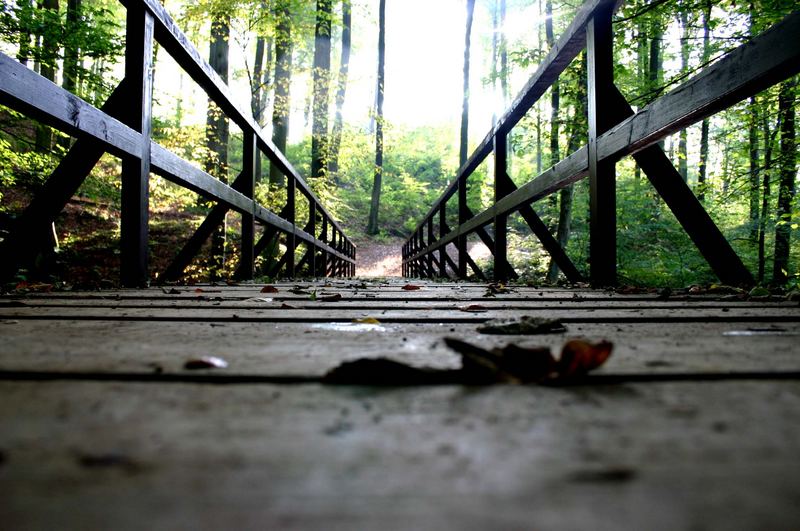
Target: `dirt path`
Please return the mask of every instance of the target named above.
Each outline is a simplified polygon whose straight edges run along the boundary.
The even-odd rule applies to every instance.
[[[401,266],[402,262],[401,249],[403,241],[399,239],[385,243],[370,241],[357,242],[357,275],[361,277],[400,277],[402,270]]]
[[[403,240],[398,239],[390,242],[376,242],[368,240],[357,242],[357,276],[362,277],[402,277],[402,258],[401,251]],[[482,243],[471,243],[468,254],[474,259],[484,259],[489,257],[491,253]]]

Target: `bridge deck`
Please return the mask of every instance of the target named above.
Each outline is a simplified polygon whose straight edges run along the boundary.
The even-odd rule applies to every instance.
[[[485,285],[417,283],[419,290],[403,291],[403,282],[382,283],[350,280],[302,285],[296,294],[288,291],[296,284],[277,284],[277,293],[261,293],[261,286],[189,287],[93,293],[39,293],[0,299],[0,520],[8,529],[97,528],[134,529],[224,528],[427,529],[434,528],[638,529],[797,528],[800,523],[800,308],[796,302],[739,299],[723,294],[669,296],[525,288],[487,298]],[[513,343],[559,347],[568,336],[613,340],[616,351],[592,382],[575,387],[445,385],[391,388],[325,385],[315,380],[342,361],[377,356],[439,368],[457,368],[460,359],[442,343],[449,335],[487,347]],[[524,315],[559,317],[568,329],[566,334],[499,336],[477,334],[476,325],[492,317]],[[228,361],[228,368],[189,370],[183,364],[200,356],[217,356]],[[353,323],[369,316],[380,323]]]

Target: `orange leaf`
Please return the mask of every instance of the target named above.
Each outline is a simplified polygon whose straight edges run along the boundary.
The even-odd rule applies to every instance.
[[[195,291],[195,293],[202,293],[205,291],[201,288],[197,288],[193,291]]]
[[[459,310],[463,312],[476,313],[481,313],[489,311],[486,307],[475,304],[471,304],[473,305],[463,306],[459,307]]]
[[[402,289],[408,291],[417,290],[421,289],[421,286],[417,285],[409,284],[407,284],[403,286]]]
[[[597,343],[592,343],[582,340],[571,340],[564,345],[558,364],[559,379],[565,379],[583,375],[603,365],[610,356],[614,345],[608,341],[601,341]]]
[[[263,293],[277,293],[279,290],[273,286],[269,285],[267,285],[262,288],[260,292]]]

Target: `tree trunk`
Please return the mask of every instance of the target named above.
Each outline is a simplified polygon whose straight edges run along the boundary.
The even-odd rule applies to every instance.
[[[78,76],[80,56],[79,46],[74,37],[79,21],[81,5],[81,0],[68,0],[67,4],[66,21],[66,34],[63,67],[63,88],[73,93],[77,93],[78,87]]]
[[[752,96],[749,101],[749,116],[748,129],[749,151],[749,181],[750,185],[749,194],[749,209],[750,231],[751,239],[754,243],[758,239],[759,216],[759,158],[758,121],[758,105],[756,97]]]
[[[21,31],[19,35],[19,50],[17,55],[17,59],[21,64],[26,65],[30,57],[31,45],[31,35],[30,31]],[[18,0],[17,4],[24,20],[31,20],[33,11],[32,0]]]
[[[342,110],[345,101],[348,77],[351,45],[351,32],[352,26],[351,17],[351,0],[343,0],[342,7],[342,31],[341,54],[337,91],[335,101],[336,111],[334,123],[332,128],[329,164],[329,173],[333,176],[334,180],[338,182],[338,174],[339,166],[338,162],[343,126],[343,117]]]
[[[759,217],[758,244],[758,271],[757,276],[759,284],[763,284],[765,277],[765,273],[766,251],[765,247],[766,225],[768,215],[771,192],[771,170],[774,139],[774,133],[770,132],[768,113],[764,112],[761,116],[762,134],[764,141],[764,166],[762,176],[762,194],[761,211]]]
[[[469,94],[470,60],[471,30],[473,19],[475,0],[467,0],[466,9],[466,22],[463,73],[463,88],[462,109],[460,135],[459,165],[461,167],[466,163],[468,156],[468,134],[469,112]]]
[[[289,0],[281,0],[275,6],[275,15],[277,22],[275,30],[275,67],[273,112],[272,121],[273,125],[272,138],[273,143],[279,151],[285,152],[288,134],[290,111],[290,91],[292,64],[292,53],[291,22],[289,6]],[[285,182],[285,176],[275,165],[271,165],[269,181],[271,185],[283,186]]]
[[[207,116],[206,143],[209,157],[206,162],[206,171],[227,184],[229,126],[227,118],[217,106],[209,99]],[[229,15],[225,13],[215,13],[211,26],[211,39],[209,49],[209,64],[226,84],[228,80],[228,67],[230,23]],[[212,237],[211,257],[212,261],[210,272],[212,280],[220,278],[224,269],[225,255],[226,224],[224,220]]]
[[[691,38],[688,18],[688,14],[686,6],[681,6],[681,11],[679,17],[680,24],[682,29],[682,36],[680,42],[681,68],[681,74],[686,75],[689,69],[689,58],[690,54],[689,39]],[[688,162],[687,137],[688,133],[686,128],[682,128],[679,134],[678,157],[678,170],[684,182],[688,182]]]
[[[795,114],[794,101],[796,88],[794,78],[781,83],[779,93],[780,147],[780,178],[778,196],[777,221],[775,232],[775,243],[773,269],[773,285],[785,284],[788,279],[791,236],[791,221],[792,205],[795,193],[795,182],[797,175],[797,158],[795,136]]]
[[[586,54],[584,53],[580,56],[578,94],[572,128],[566,152],[571,153],[577,150],[581,143],[581,132],[587,130],[588,125],[583,118],[587,116],[588,106],[588,97],[586,92],[588,67]],[[570,238],[574,191],[574,186],[572,184],[560,190],[559,195],[559,214],[556,239],[561,247],[565,251]],[[557,282],[559,269],[555,261],[551,257],[548,269],[547,280],[551,284]]]
[[[317,0],[316,9],[315,42],[313,70],[313,84],[311,177],[316,178],[323,177],[326,172],[328,129],[329,95],[331,43],[331,0]]]
[[[385,0],[380,0],[379,7],[379,27],[378,58],[376,112],[376,135],[375,170],[367,233],[373,235],[378,233],[378,217],[383,171],[383,113],[384,91],[385,49]]]
[[[51,30],[45,31],[41,38],[40,71],[40,75],[51,81],[55,82],[56,78],[58,51],[58,43],[55,36],[55,32]],[[37,124],[36,133],[36,151],[43,153],[49,152],[52,146],[52,131],[48,126],[41,124]],[[54,18],[58,17],[59,4],[58,0],[43,0],[39,5],[41,10],[48,10],[54,13]]]
[[[551,112],[550,145],[550,166],[553,166],[560,159],[559,146],[559,121],[560,91],[559,82],[555,81],[552,85],[551,90]],[[553,19],[552,0],[547,0],[545,4],[546,16],[545,23],[546,41],[548,46],[548,50],[552,50],[555,43],[552,17]],[[555,199],[555,195],[551,194],[551,198]]]
[[[263,108],[261,105],[262,99],[261,95],[264,88],[263,81],[264,61],[266,40],[263,36],[259,35],[256,40],[256,45],[254,62],[252,76],[250,80],[251,92],[251,112],[254,119],[260,126],[262,124],[263,112]]]
[[[700,202],[704,202],[707,177],[707,168],[709,145],[709,118],[704,118],[701,124],[700,152],[699,157],[697,185],[697,196]],[[701,63],[705,65],[708,61],[710,56],[710,22],[712,5],[711,1],[706,1],[703,16],[703,43]]]

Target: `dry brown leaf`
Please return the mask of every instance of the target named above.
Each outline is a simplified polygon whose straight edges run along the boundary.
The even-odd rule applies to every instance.
[[[407,291],[420,290],[421,288],[421,286],[412,284],[407,284],[403,286],[402,289]]]
[[[276,293],[280,291],[275,287],[270,285],[269,285],[263,287],[260,291],[262,293]]]
[[[194,292],[199,294],[200,293],[204,293],[204,290],[201,288],[196,288],[194,291]]]
[[[582,376],[604,364],[606,360],[610,357],[613,346],[611,342],[604,340],[596,343],[592,343],[582,340],[569,340],[562,349],[561,355],[558,364],[558,379],[563,380]]]
[[[316,300],[323,302],[334,302],[342,300],[342,296],[339,292],[334,294],[318,297]]]
[[[297,309],[297,307],[284,303],[281,306],[282,309]]]

